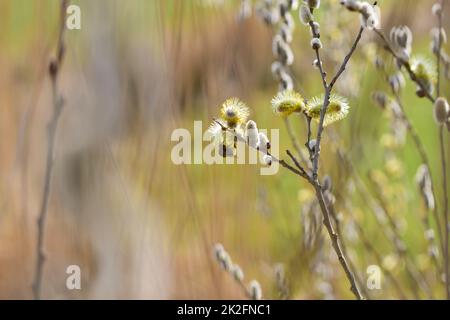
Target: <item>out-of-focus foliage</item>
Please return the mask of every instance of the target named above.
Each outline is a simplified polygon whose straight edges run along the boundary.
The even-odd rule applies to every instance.
[[[254,13],[244,21],[237,20],[241,1],[223,0],[95,0],[74,0],[82,9],[82,30],[67,32],[67,54],[61,74],[61,90],[67,105],[59,126],[54,178],[45,240],[47,255],[44,274],[44,297],[59,298],[246,298],[242,289],[217,265],[212,248],[219,241],[245,273],[245,280],[258,279],[264,298],[288,297],[295,299],[352,298],[344,275],[324,233],[310,186],[283,169],[276,176],[261,176],[257,165],[174,165],[170,159],[172,130],[180,127],[193,131],[193,120],[202,120],[204,132],[224,100],[235,95],[247,103],[260,128],[280,128],[280,154],[292,147],[282,119],[273,115],[271,100],[279,88],[271,73],[273,31]],[[382,289],[369,292],[371,298],[401,298],[396,282],[407,298],[443,298],[444,290],[429,253],[422,222],[425,209],[414,175],[422,162],[408,134],[404,145],[396,146],[392,130],[392,114],[379,109],[371,98],[374,91],[389,91],[388,83],[373,62],[380,56],[392,68],[390,56],[379,47],[374,33],[367,32],[335,91],[348,99],[351,108],[346,119],[329,126],[323,142],[321,171],[331,177],[335,205],[348,255],[364,285],[369,264],[383,267]],[[0,258],[0,298],[30,298],[35,256],[36,217],[41,200],[46,148],[46,125],[51,114],[51,97],[47,66],[56,44],[59,1],[0,0]],[[321,24],[324,68],[330,76],[347,52],[360,26],[359,17],[341,7],[337,1],[323,1],[315,16]],[[407,24],[414,33],[413,53],[421,53],[434,59],[429,47],[429,32],[436,22],[431,17],[432,0],[380,1],[382,29],[387,33],[393,25]],[[430,159],[432,175],[439,186],[441,178],[437,132],[430,103],[415,96],[416,87],[408,81],[401,97],[406,113],[422,139]],[[313,66],[314,54],[310,47],[310,34],[296,15],[292,46],[295,58],[292,68],[295,89],[307,97],[323,94],[319,74]],[[386,212],[391,216],[410,256],[407,261],[398,256],[396,246],[383,230],[387,229]],[[65,286],[67,265],[78,264],[82,270],[82,291],[68,291]],[[300,119],[291,123],[299,137],[306,136],[306,126]],[[285,289],[279,286],[280,267],[283,271]],[[448,96],[449,81],[443,82],[443,94]],[[442,189],[438,188],[436,202],[442,203]],[[419,275],[408,274],[408,262]],[[443,27],[450,31],[448,17]],[[450,17],[450,4],[444,11]]]

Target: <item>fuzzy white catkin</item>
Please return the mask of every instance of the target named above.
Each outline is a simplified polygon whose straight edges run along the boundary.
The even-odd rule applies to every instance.
[[[434,230],[432,229],[427,229],[425,232],[425,238],[428,240],[434,240],[435,236],[434,234]]]
[[[445,29],[441,28],[439,32],[439,28],[433,28],[430,33],[433,42],[433,46],[437,47],[439,45],[439,41],[441,41],[441,45],[446,43],[447,41],[447,35]],[[438,51],[437,49],[436,51]]]
[[[320,39],[318,38],[313,38],[311,41],[311,45],[312,49],[317,50],[322,48],[322,44]]]
[[[263,132],[259,132],[259,142],[260,140],[259,146],[259,150],[266,155],[270,145],[267,137]]]
[[[447,121],[449,112],[449,105],[446,99],[442,97],[439,97],[436,101],[434,105],[433,112],[434,118],[437,124],[441,125]]]
[[[318,37],[320,34],[320,24],[317,22],[313,22],[313,25],[311,29],[311,33],[312,37]]]
[[[280,81],[282,85],[282,89],[285,90],[293,90],[293,82],[292,78],[288,73],[283,70],[282,71],[280,74]]]
[[[284,23],[281,27],[279,32],[285,42],[290,43],[291,43],[293,38],[292,34],[292,30],[286,25]]]
[[[230,146],[224,145],[220,145],[218,151],[219,151],[219,155],[225,158],[234,156],[234,149]]]
[[[232,268],[231,271],[233,276],[236,281],[241,282],[242,282],[244,278],[244,274],[242,270],[239,265],[235,264]]]
[[[219,260],[225,250],[224,249],[223,245],[219,243],[216,243],[214,246],[214,253],[217,259]]]
[[[315,59],[313,62],[313,66],[318,69],[319,69],[320,65],[320,63],[318,59]]]
[[[292,50],[289,45],[285,42],[284,41],[280,43],[279,51],[280,53],[281,62],[286,65],[292,65],[294,61],[294,55]]]
[[[250,293],[252,300],[261,300],[262,298],[262,290],[260,285],[258,281],[254,280],[253,279],[250,283]]]
[[[304,5],[300,6],[299,15],[300,20],[304,25],[308,25],[312,20],[313,22],[313,17],[310,11],[310,8]]]
[[[272,156],[266,154],[266,155],[263,156],[263,161],[265,165],[270,166],[271,166],[273,158],[272,160]]]
[[[277,34],[278,35],[275,35],[272,41],[272,51],[274,56],[278,56],[280,48],[282,44],[283,43],[284,43],[283,39],[281,35]]]
[[[218,243],[214,245],[214,253],[217,260],[221,266],[224,270],[229,271],[232,265],[231,259],[227,252],[225,250],[222,244]]]
[[[331,190],[332,182],[331,177],[328,175],[326,175],[323,180],[323,189],[325,190],[329,190],[327,191]]]
[[[390,32],[390,39],[393,44],[395,50],[402,60],[408,60],[411,54],[413,37],[411,30],[406,26],[398,26],[392,28]]]
[[[282,73],[283,68],[282,64],[278,61],[274,61],[271,66],[271,70],[272,74],[276,77],[280,77],[281,71]]]
[[[361,17],[361,21],[362,25],[370,30],[376,29],[379,28],[380,24],[380,11],[378,7],[374,7],[370,4],[367,2],[363,2],[361,5],[361,11],[360,9]]]
[[[293,10],[297,10],[299,6],[299,0],[289,0],[290,9]]]
[[[256,124],[253,120],[249,120],[247,123],[246,128],[246,135],[247,141],[250,147],[257,149],[259,145],[259,136],[258,129]]]
[[[306,4],[311,8],[318,9],[320,6],[320,0],[304,0],[305,4]]]
[[[353,0],[341,0],[341,5],[345,6],[348,10],[353,11],[361,11],[361,4],[363,4],[359,1]]]
[[[316,146],[316,141],[317,140],[313,139],[309,141],[308,146],[310,150],[314,150]]]
[[[441,14],[442,10],[442,7],[440,3],[435,3],[434,5],[433,3],[432,10],[432,14],[437,16]]]

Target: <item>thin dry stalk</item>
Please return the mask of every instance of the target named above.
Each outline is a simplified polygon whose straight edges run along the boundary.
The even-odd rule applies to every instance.
[[[59,94],[59,90],[58,81],[60,69],[61,69],[65,51],[64,39],[65,25],[65,19],[66,9],[68,5],[68,0],[61,0],[60,15],[60,23],[57,47],[57,57],[50,62],[49,69],[49,73],[51,80],[52,91],[53,113],[52,117],[48,125],[48,141],[46,161],[46,167],[41,208],[38,215],[37,226],[36,261],[34,280],[32,286],[34,299],[41,300],[41,295],[43,272],[43,268],[45,260],[44,244],[46,221],[51,188],[54,160],[54,154],[56,135],[58,124],[64,105],[63,99]]]
[[[348,255],[347,251],[347,247],[343,239],[343,235],[342,231],[341,222],[337,214],[333,205],[329,205],[331,215],[333,219],[335,225],[336,231],[341,237],[342,248],[345,255]],[[358,273],[358,272],[355,271],[355,276],[357,283],[364,295],[367,299],[370,299],[370,297],[365,285],[364,285],[362,280]],[[349,259],[348,262],[352,270],[356,270],[357,269],[355,265],[352,261],[353,260]]]
[[[439,133],[440,151],[442,170],[442,180],[444,195],[444,227],[445,237],[444,256],[445,276],[445,280],[446,294],[447,300],[450,300],[450,280],[449,257],[449,236],[448,201],[447,172],[445,153],[444,128],[444,124],[441,124],[439,128]],[[440,97],[441,77],[441,58],[442,38],[441,34],[443,13],[444,7],[444,0],[439,1],[441,8],[440,12],[438,15],[438,49],[436,57],[437,57],[437,96]]]
[[[443,174],[444,207],[443,209],[444,223],[444,257],[446,297],[450,300],[450,273],[449,266],[448,243],[449,238],[448,217],[448,193],[446,171],[446,164],[443,126],[441,124],[439,130],[440,152],[441,162]],[[375,33],[379,36],[383,43],[386,50],[393,55],[393,57],[402,62],[402,65],[408,73],[410,77],[410,79],[418,85],[424,93],[427,99],[434,104],[436,100],[431,94],[426,87],[413,71],[408,61],[401,59],[392,48],[384,34],[380,30],[374,29]],[[440,92],[440,65],[441,61],[440,57],[441,45],[441,39],[439,39],[437,56],[438,76],[437,89],[438,97]],[[442,16],[438,20],[439,25],[442,25]],[[441,8],[443,5],[443,1],[441,1]],[[438,32],[440,32],[439,28]]]
[[[388,277],[398,294],[401,300],[402,299],[406,299],[406,296],[403,291],[402,287],[395,276],[387,269],[383,266],[383,260],[381,256],[370,242],[364,232],[364,231],[359,224],[355,223],[357,230],[359,236],[362,241],[363,244],[367,251],[372,253],[375,258],[377,265],[380,266],[380,267],[384,274]]]
[[[410,283],[412,287],[412,291],[416,299],[420,299],[416,290],[415,290],[418,283],[424,292],[425,291],[430,298],[432,298],[432,294],[427,282],[424,274],[417,269],[411,261],[413,261],[413,257],[411,252],[406,246],[402,239],[400,232],[395,221],[383,196],[380,192],[376,187],[372,179],[369,178],[373,185],[372,191],[375,197],[383,210],[384,215],[387,219],[388,224],[390,232],[388,235],[388,238],[392,243],[397,253],[397,255],[405,261],[405,268],[408,275],[412,280]]]
[[[399,108],[401,120],[403,121],[406,126],[407,130],[411,137],[420,157],[423,164],[427,167],[431,183],[431,192],[434,198],[437,199],[434,187],[433,179],[432,174],[430,168],[431,168],[429,158],[426,152],[425,147],[418,133],[407,115],[399,92],[395,90],[393,86],[389,86],[392,93]],[[444,252],[444,241],[440,225],[440,221],[437,207],[436,202],[432,210],[434,217],[436,221],[436,226],[438,234],[439,242],[440,243],[442,252]],[[424,224],[425,230],[429,230],[431,227],[429,219],[429,213],[424,219],[421,219],[423,224]],[[436,256],[434,254],[432,258],[437,274],[439,274],[440,270],[439,263]],[[389,82],[389,76],[384,67],[382,67],[382,71],[386,81]],[[434,241],[430,239],[430,245],[434,245]],[[430,209],[427,209],[428,214]]]
[[[447,299],[450,300],[450,281],[449,258],[449,231],[448,202],[449,202],[448,198],[447,173],[447,168],[445,154],[444,129],[444,126],[445,125],[441,124],[439,130],[440,151],[441,155],[442,175],[443,182],[444,202],[444,206],[443,211],[444,209],[445,246],[444,256],[445,276],[445,282]]]

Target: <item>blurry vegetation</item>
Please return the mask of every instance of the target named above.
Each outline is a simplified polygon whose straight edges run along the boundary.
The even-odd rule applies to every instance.
[[[325,233],[320,236],[312,249],[306,247],[304,206],[314,195],[310,186],[281,168],[276,176],[260,176],[259,166],[245,165],[174,165],[170,160],[172,130],[181,127],[193,130],[193,120],[202,120],[205,131],[225,98],[236,96],[247,102],[252,111],[251,117],[261,128],[280,128],[280,156],[292,146],[282,120],[272,114],[270,101],[279,89],[271,74],[273,31],[255,14],[241,22],[237,18],[241,1],[227,0],[115,0],[74,0],[82,9],[82,30],[67,33],[67,55],[61,75],[62,87],[67,104],[60,127],[46,241],[47,258],[44,274],[44,298],[247,298],[237,283],[217,265],[213,251],[214,243],[222,243],[232,258],[245,272],[246,280],[256,279],[261,283],[263,298],[280,298],[276,281],[276,267],[282,264],[291,299],[354,298]],[[425,207],[414,177],[421,162],[409,134],[404,144],[393,152],[391,161],[385,161],[388,151],[381,138],[390,131],[390,118],[375,105],[371,95],[378,90],[389,91],[388,85],[374,64],[376,56],[390,62],[390,56],[379,45],[375,34],[366,32],[336,91],[348,98],[351,109],[347,118],[331,126],[324,136],[320,171],[332,178],[337,212],[341,219],[342,237],[359,276],[365,284],[367,266],[380,263],[365,244],[353,222],[358,221],[363,234],[380,255],[384,268],[395,277],[407,298],[445,298],[444,287],[429,255],[421,220]],[[0,298],[31,298],[36,226],[35,221],[40,204],[46,145],[46,124],[51,114],[50,92],[47,65],[56,44],[59,1],[0,0],[0,176]],[[324,66],[329,75],[334,74],[333,66],[345,56],[359,28],[359,18],[341,7],[338,0],[323,1],[315,16],[321,24]],[[413,52],[425,54],[431,58],[429,30],[436,25],[431,13],[432,0],[380,0],[381,26],[386,35],[393,25],[407,24],[414,33]],[[429,156],[440,208],[443,197],[437,128],[432,115],[432,104],[415,96],[416,87],[407,79],[402,98],[406,113],[417,130]],[[295,90],[314,96],[322,93],[319,73],[312,66],[314,54],[310,47],[310,31],[294,16],[296,26],[292,46],[295,56],[292,72]],[[413,265],[429,285],[429,293],[408,276],[407,267],[376,220],[370,198],[378,202],[381,196],[396,223]],[[83,277],[81,291],[71,292],[65,289],[66,267],[71,264],[81,265]],[[369,292],[371,299],[401,298],[391,278],[383,272],[382,289]],[[293,130],[302,138],[307,134],[304,121],[292,121]],[[450,30],[450,4],[445,7],[444,29]],[[449,80],[443,80],[442,95],[449,97]],[[449,137],[446,133],[447,160],[450,156]]]

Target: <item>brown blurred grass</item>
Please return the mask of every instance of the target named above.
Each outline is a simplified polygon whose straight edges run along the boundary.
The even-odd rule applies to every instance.
[[[303,249],[298,192],[307,187],[282,170],[277,176],[262,177],[254,166],[174,166],[170,160],[170,133],[174,128],[185,127],[191,130],[194,120],[204,120],[204,130],[222,101],[231,96],[239,96],[251,106],[253,118],[264,128],[281,128],[282,151],[290,146],[281,122],[270,113],[269,101],[277,89],[270,75],[271,51],[271,32],[255,16],[241,24],[236,22],[237,5],[227,3],[226,8],[200,5],[200,1],[99,1],[94,4],[79,0],[83,13],[83,30],[68,34],[68,59],[62,72],[63,90],[68,106],[61,126],[46,248],[49,254],[45,269],[44,294],[50,298],[129,297],[148,298],[244,298],[237,285],[223,273],[213,259],[212,244],[222,242],[235,260],[243,267],[247,279],[255,278],[261,281],[265,298],[277,298],[272,267],[279,262],[284,263],[293,298],[320,298],[324,297],[313,285],[322,280],[313,271],[316,257],[323,257],[331,270],[330,281],[336,298],[351,298],[342,272],[325,246],[318,255]],[[0,173],[2,184],[0,202],[0,298],[30,298],[34,256],[35,218],[40,201],[45,149],[45,127],[50,114],[49,85],[46,69],[55,42],[58,1],[50,0],[39,2],[1,0],[0,65]],[[379,138],[387,125],[370,100],[371,90],[383,83],[361,53],[363,49],[350,67],[362,87],[358,96],[351,99],[353,107],[349,119],[335,127],[342,138],[341,145],[347,149],[364,179],[368,170],[383,167],[383,157],[379,151]],[[421,254],[427,250],[420,239],[423,234],[416,210],[421,204],[413,179],[419,161],[410,141],[399,156],[406,174],[392,183],[392,210],[406,226],[405,241],[428,271],[430,262]],[[423,12],[429,12],[432,1],[406,1],[380,1],[383,11],[383,25],[406,23],[416,32],[415,49],[428,52],[428,31],[432,20],[416,18]],[[319,79],[311,67],[312,55],[308,48],[308,33],[297,23],[295,34],[295,86],[312,95],[319,92]],[[433,163],[437,163],[437,145],[429,106],[412,95],[414,87],[410,86],[405,97],[410,115],[425,141]],[[365,203],[355,195],[353,201],[356,212],[342,212],[361,219],[369,237],[385,257],[393,254],[389,243],[381,237]],[[65,289],[65,267],[73,263],[82,265],[84,290],[73,293]],[[323,166],[335,179],[338,191],[347,174],[336,162],[334,149],[325,152]],[[359,257],[357,265],[362,275],[373,259],[357,241],[353,251]],[[357,20],[344,12],[344,38],[356,32]],[[392,298],[395,293],[389,283],[374,298]],[[402,264],[392,270],[404,286],[408,287]],[[139,246],[147,234],[154,235],[151,247]],[[149,268],[141,271],[139,257],[148,262]],[[106,287],[95,282],[105,274]],[[303,124],[295,123],[296,130],[303,132]],[[435,286],[436,296],[441,292],[440,286]],[[117,271],[109,268],[117,262]],[[432,168],[437,177],[440,170]]]

